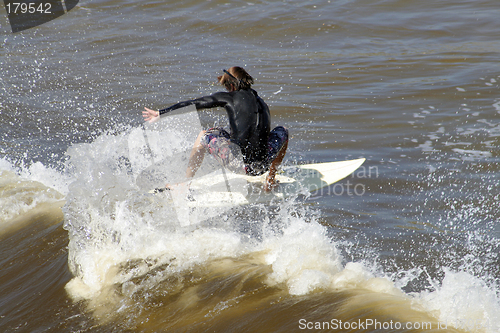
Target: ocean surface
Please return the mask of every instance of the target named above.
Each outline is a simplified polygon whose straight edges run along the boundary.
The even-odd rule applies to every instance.
[[[435,332],[500,332],[500,8],[498,0],[414,1],[407,0],[221,1],[150,1],[83,0],[67,14],[34,28],[12,34],[5,10],[0,8],[0,332]],[[291,136],[284,165],[366,158],[366,162],[352,176],[312,194],[299,193],[286,200],[224,209],[186,221],[172,210],[172,197],[148,194],[148,190],[172,180],[186,162],[179,152],[189,151],[197,128],[192,121],[162,121],[153,126],[144,126],[141,113],[144,107],[159,109],[175,103],[220,91],[215,78],[231,66],[243,66],[255,79],[254,87],[270,106],[273,125],[288,126]],[[204,112],[200,126],[227,125],[223,109]],[[154,177],[143,176],[154,169]]]

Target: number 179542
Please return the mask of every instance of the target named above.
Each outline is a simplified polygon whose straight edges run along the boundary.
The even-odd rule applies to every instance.
[[[52,6],[51,3],[12,3],[6,3],[7,14],[25,14],[27,13],[32,14],[36,13],[45,14],[52,14],[51,10]]]

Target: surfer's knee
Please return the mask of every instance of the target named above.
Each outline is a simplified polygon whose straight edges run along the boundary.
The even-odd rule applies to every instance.
[[[195,147],[199,147],[204,148],[202,144],[201,143],[207,131],[205,130],[201,130],[196,140],[194,145]]]
[[[199,141],[206,135],[207,131],[205,130],[201,130],[199,134],[198,133],[197,141]]]

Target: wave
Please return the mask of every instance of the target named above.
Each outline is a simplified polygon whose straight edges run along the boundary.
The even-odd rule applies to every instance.
[[[384,329],[400,332],[438,330],[480,332],[495,332],[500,324],[496,315],[500,310],[497,286],[468,272],[441,267],[442,277],[430,276],[424,268],[406,269],[398,266],[395,274],[388,274],[372,260],[353,261],[343,254],[346,247],[357,246],[336,241],[321,222],[321,212],[295,198],[278,203],[233,207],[185,226],[165,198],[146,191],[151,185],[179,178],[191,144],[192,130],[163,127],[130,128],[118,133],[103,134],[92,142],[71,146],[62,173],[37,163],[16,169],[5,160],[1,164],[1,198],[4,225],[29,225],[40,212],[52,217],[43,231],[60,234],[63,225],[69,236],[67,262],[73,278],[64,281],[66,291],[74,304],[82,304],[93,319],[83,319],[90,328],[96,319],[100,328],[111,331],[129,330],[148,331],[223,331],[246,330],[275,332],[315,328],[355,328],[368,332]],[[413,292],[403,291],[423,275],[429,283]],[[161,173],[150,165],[162,166]]]

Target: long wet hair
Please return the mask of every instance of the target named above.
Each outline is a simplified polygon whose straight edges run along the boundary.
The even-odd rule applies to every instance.
[[[230,90],[232,86],[236,87],[236,90],[246,89],[250,89],[252,84],[254,83],[254,79],[241,67],[234,66],[228,69],[230,70],[223,70],[225,74],[218,76],[218,80],[220,84],[227,88],[226,89]]]

